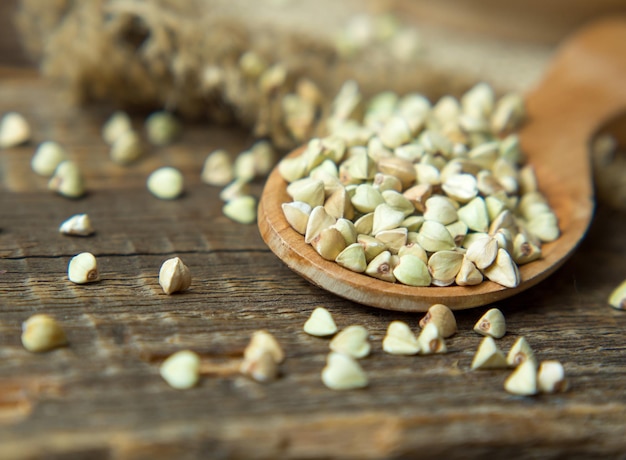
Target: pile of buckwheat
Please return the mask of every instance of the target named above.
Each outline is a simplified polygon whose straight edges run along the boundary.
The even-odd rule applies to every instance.
[[[507,287],[515,287],[521,282],[518,266],[541,258],[541,244],[553,241],[559,237],[558,219],[540,190],[532,165],[525,164],[516,130],[524,120],[525,111],[522,96],[508,93],[498,99],[490,85],[478,83],[458,100],[450,95],[433,104],[421,94],[413,93],[402,96],[390,91],[381,93],[365,102],[356,84],[348,81],[335,99],[327,123],[329,136],[311,139],[301,156],[283,158],[278,167],[293,201],[283,204],[284,218],[325,259],[334,261],[346,269],[384,280],[414,286],[477,285],[485,278]]]

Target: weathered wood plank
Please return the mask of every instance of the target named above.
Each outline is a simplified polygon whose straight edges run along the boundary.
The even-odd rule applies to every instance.
[[[390,320],[404,320],[416,329],[419,316],[358,306],[317,289],[290,271],[264,245],[255,226],[236,225],[221,215],[218,191],[199,182],[199,169],[210,148],[226,146],[236,152],[250,141],[236,131],[191,127],[176,148],[154,150],[149,158],[127,169],[111,166],[97,131],[106,113],[80,112],[63,105],[49,83],[23,75],[0,85],[0,109],[17,108],[34,121],[35,142],[50,138],[64,142],[84,169],[91,194],[74,202],[51,194],[28,167],[34,145],[0,151],[0,458],[145,458],[250,457],[335,458],[480,457],[494,450],[511,458],[586,458],[591,455],[623,459],[626,424],[626,315],[605,305],[610,290],[626,276],[624,268],[626,216],[600,206],[587,239],[574,257],[553,276],[535,288],[497,305],[506,315],[510,331],[499,343],[505,351],[523,334],[541,359],[561,359],[573,385],[568,393],[525,398],[508,395],[501,387],[508,372],[468,370],[480,337],[470,330],[484,308],[457,313],[460,332],[449,341],[450,353],[441,356],[403,357],[384,355],[380,344]],[[300,328],[316,305],[329,307],[340,327],[358,323],[369,329],[374,352],[362,363],[371,380],[369,389],[335,393],[325,388],[319,378],[327,350],[327,341],[307,336]],[[251,332],[264,327],[276,335],[288,354],[279,381],[259,386],[235,372]],[[52,314],[64,324],[71,346],[41,355],[30,354],[20,346],[20,323],[36,311]],[[158,376],[158,365],[170,352],[189,347],[202,355],[203,381],[190,391],[173,390]],[[170,160],[180,166],[188,181],[188,194],[175,202],[161,202],[148,195],[144,185],[149,170]],[[164,258],[179,254],[190,267],[194,278],[191,290],[175,296],[164,296],[158,285],[158,269]],[[100,283],[76,287],[65,278],[68,258],[85,249],[97,255],[103,272]],[[88,211],[98,231],[92,238],[71,238],[57,234],[58,224],[72,213]]]

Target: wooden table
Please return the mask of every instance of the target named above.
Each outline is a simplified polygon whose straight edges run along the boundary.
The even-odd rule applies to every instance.
[[[405,320],[415,329],[421,316],[371,309],[325,293],[288,270],[265,246],[255,225],[238,225],[222,215],[218,189],[203,184],[198,176],[207,153],[221,146],[237,152],[249,146],[251,138],[235,129],[188,126],[181,141],[171,147],[153,148],[141,162],[126,168],[111,163],[99,130],[109,111],[76,109],[67,105],[55,87],[31,70],[0,69],[0,113],[17,109],[30,120],[34,132],[32,144],[0,151],[0,459],[62,458],[116,459],[195,458],[470,458],[496,454],[498,458],[626,458],[626,314],[607,307],[608,293],[626,277],[626,217],[600,204],[589,234],[573,258],[553,276],[535,288],[497,305],[505,313],[509,333],[498,343],[506,352],[517,338],[525,335],[540,359],[558,359],[564,364],[572,388],[564,394],[517,397],[503,391],[507,371],[469,371],[470,363],[481,338],[470,329],[487,306],[456,314],[460,332],[448,341],[448,355],[405,357],[384,354],[380,343],[391,320]],[[301,327],[316,305],[328,307],[340,327],[361,323],[371,332],[372,354],[361,362],[371,381],[365,390],[333,392],[320,382],[329,341],[305,335]],[[47,191],[46,179],[33,174],[29,163],[36,144],[47,139],[61,141],[84,171],[89,194],[81,200],[69,200]],[[279,381],[260,385],[238,374],[240,358],[253,330],[271,330],[287,352]],[[20,345],[20,323],[34,313],[50,313],[62,323],[70,340],[69,347],[42,354],[29,353]],[[158,366],[165,357],[179,349],[192,349],[202,356],[202,380],[196,388],[182,392],[169,387],[159,375]],[[179,167],[186,177],[186,195],[177,201],[161,201],[151,196],[144,186],[148,173],[164,164]],[[190,291],[167,297],[158,286],[158,271],[163,260],[179,255],[191,269],[193,281]],[[79,287],[66,280],[68,259],[85,250],[97,255],[103,280]],[[63,220],[76,213],[88,212],[98,233],[87,238],[61,236],[56,229]],[[258,195],[263,187],[260,180],[253,189]]]

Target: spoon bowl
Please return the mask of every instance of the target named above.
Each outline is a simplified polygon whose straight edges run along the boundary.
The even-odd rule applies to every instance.
[[[521,145],[528,163],[533,165],[540,189],[558,218],[561,235],[557,240],[542,246],[542,259],[520,266],[521,282],[516,288],[507,288],[488,280],[476,286],[414,287],[380,280],[350,271],[333,262],[325,260],[290,226],[284,217],[281,205],[291,200],[286,191],[287,184],[275,168],[268,178],[259,204],[258,223],[261,235],[270,249],[294,271],[321,288],[358,303],[384,309],[411,312],[424,312],[434,303],[443,303],[455,311],[485,305],[514,295],[535,285],[553,273],[570,257],[584,236],[593,216],[594,202],[589,150],[589,144],[594,134],[603,123],[626,109],[626,17],[597,22],[576,33],[560,46],[542,82],[526,96],[527,122],[520,132]],[[302,147],[289,154],[296,157],[304,151]]]

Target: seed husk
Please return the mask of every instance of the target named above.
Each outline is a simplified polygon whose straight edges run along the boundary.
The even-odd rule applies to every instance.
[[[498,339],[504,336],[506,332],[506,322],[504,316],[500,310],[496,308],[491,308],[475,323],[473,330],[483,336],[489,336]]]
[[[167,200],[175,199],[181,196],[184,190],[184,179],[182,174],[178,169],[171,167],[162,167],[152,172],[148,178],[147,183],[148,190],[157,198]]]
[[[425,210],[423,214],[425,220],[429,220],[438,222],[444,225],[447,225],[457,221],[458,218],[456,209],[452,203],[451,200],[446,197],[439,195],[434,195],[427,199],[425,205]]]
[[[165,381],[172,387],[178,389],[188,389],[193,387],[199,382],[200,366],[200,358],[195,352],[188,350],[181,350],[169,356],[161,365],[159,369],[160,374]]]
[[[29,141],[31,136],[31,131],[29,123],[24,116],[17,112],[7,112],[0,120],[0,148],[9,148],[21,145]]]
[[[537,382],[537,372],[536,363],[532,361],[525,361],[518,366],[506,380],[504,384],[504,387],[506,391],[512,394],[526,396],[534,395],[538,393]]]
[[[365,271],[367,266],[365,251],[360,243],[354,243],[349,245],[336,257],[335,262],[339,265],[354,272],[361,273]]]
[[[498,158],[492,168],[493,175],[494,175],[508,194],[515,194],[519,191],[518,176],[518,171],[515,165],[512,164],[504,158]]]
[[[443,250],[445,251],[438,251],[431,255],[428,261],[428,270],[432,278],[432,283],[439,286],[446,286],[453,283],[461,267],[464,257],[462,253],[454,251]]]
[[[254,160],[255,172],[256,176],[266,176],[273,168],[276,162],[276,153],[269,142],[265,140],[261,140],[254,143],[251,148],[252,154]]]
[[[246,150],[239,153],[236,157],[233,164],[233,172],[235,177],[246,181],[250,181],[254,179],[256,175],[255,157],[253,152],[250,150]]]
[[[131,120],[127,113],[122,111],[115,111],[109,118],[102,127],[102,136],[105,142],[110,145],[113,145],[118,138],[125,133],[133,130]]]
[[[513,242],[513,260],[519,265],[525,264],[541,258],[541,248],[529,241],[525,234],[521,233],[517,233]]]
[[[407,244],[398,250],[398,256],[402,257],[404,255],[413,255],[417,257],[421,260],[427,265],[428,261],[428,256],[426,252],[417,242],[411,242],[407,241]]]
[[[405,217],[403,212],[392,207],[385,203],[377,205],[374,211],[372,227],[372,232],[375,236],[380,232],[385,230],[396,229],[401,224]]]
[[[515,164],[520,164],[524,161],[524,156],[521,150],[520,145],[519,136],[513,133],[506,136],[500,143],[499,149],[501,157]]]
[[[510,211],[505,209],[492,221],[489,229],[489,233],[493,235],[500,229],[505,228],[513,234],[517,234],[517,225],[516,220],[514,216]]]
[[[439,223],[434,221],[425,221],[418,232],[417,240],[422,248],[429,252],[435,252],[445,250],[453,250],[456,246],[454,240],[446,228],[446,227]]]
[[[324,181],[308,178],[304,178],[293,182],[287,186],[286,192],[291,196],[294,201],[301,201],[309,204],[313,208],[324,205],[325,197]]]
[[[566,381],[565,372],[563,366],[559,361],[553,360],[546,361],[542,361],[539,366],[537,374],[537,382],[538,390],[543,393],[547,393],[566,392],[569,386],[567,379]]]
[[[83,177],[77,164],[69,160],[65,160],[58,165],[53,175],[48,183],[48,188],[63,196],[70,198],[80,198],[85,194],[85,190]]]
[[[393,190],[398,192],[402,192],[402,185],[400,181],[397,177],[387,174],[380,173],[376,173],[373,184],[375,188],[382,192],[389,190]]]
[[[332,103],[331,112],[331,118],[333,119],[346,120],[350,118],[361,102],[362,96],[357,82],[353,80],[348,80],[343,83]]]
[[[426,202],[432,195],[433,191],[433,187],[429,184],[422,183],[409,188],[404,191],[403,195],[411,202],[416,210],[423,213],[426,208]]]
[[[345,241],[346,245],[349,245],[357,242],[357,233],[355,225],[349,220],[345,218],[339,218],[333,226],[335,228],[341,233]]]
[[[525,117],[525,110],[522,96],[516,93],[509,93],[500,98],[497,103],[491,119],[491,128],[496,134],[512,131],[522,122]]]
[[[441,184],[441,178],[439,169],[434,165],[422,163],[414,164],[414,171],[416,179],[418,185],[424,185],[437,186]],[[424,161],[424,158],[421,160]]]
[[[447,347],[444,339],[441,335],[437,326],[433,323],[427,323],[418,337],[418,341],[420,348],[420,354],[447,353]]]
[[[394,228],[394,229],[379,231],[381,232],[376,233],[376,239],[380,241],[384,244],[386,249],[390,251],[393,254],[398,254],[400,248],[407,244],[407,236],[408,232],[406,228]]]
[[[285,126],[294,140],[301,142],[310,137],[313,127],[314,120],[316,115],[316,107],[310,102],[293,93],[290,93],[283,96],[281,100],[281,106],[283,113],[283,119]]]
[[[401,226],[407,228],[408,231],[416,236],[419,230],[423,224],[425,220],[423,216],[413,215],[404,219]]]
[[[478,189],[481,194],[487,196],[493,195],[499,192],[504,191],[504,188],[498,180],[491,171],[485,170],[480,170],[476,176]]]
[[[457,246],[461,246],[465,238],[468,233],[468,227],[463,221],[459,220],[445,226],[448,231],[452,237],[454,242]]]
[[[336,219],[327,213],[323,206],[317,206],[312,210],[308,220],[305,232],[305,241],[308,245],[317,237],[322,230],[336,224]]]
[[[311,170],[309,176],[311,179],[320,180],[324,183],[324,190],[327,197],[331,195],[335,192],[341,189],[345,189],[339,178],[339,172],[335,163],[328,159],[325,159],[322,163]]]
[[[401,116],[393,116],[385,123],[379,134],[381,140],[386,147],[393,149],[409,142],[412,134],[408,122]]]
[[[468,203],[477,196],[478,192],[477,182],[475,177],[469,174],[453,174],[441,185],[446,194],[460,203]]]
[[[551,242],[556,240],[560,235],[560,231],[558,225],[558,220],[555,214],[550,211],[539,213],[540,214],[534,214],[528,221],[526,225],[527,230],[537,237],[543,242]]]
[[[368,184],[357,185],[354,196],[351,199],[353,205],[355,209],[362,213],[369,213],[374,211],[376,207],[384,203],[384,199],[379,190]]]
[[[612,291],[609,297],[609,305],[614,308],[620,310],[626,310],[626,279],[616,288]]]
[[[201,178],[204,183],[215,186],[225,186],[231,182],[234,178],[233,162],[232,161],[229,153],[225,150],[220,149],[212,152],[208,155],[204,162],[201,174]]]
[[[141,157],[144,151],[140,137],[134,130],[128,130],[119,135],[112,144],[109,154],[112,161],[120,165],[127,165],[132,163]]]
[[[333,390],[348,390],[352,389],[363,388],[368,385],[368,378],[358,362],[353,358],[344,354],[335,352],[330,352],[327,358],[327,363],[321,374],[321,378],[325,386]]]
[[[480,284],[483,280],[483,277],[481,273],[471,261],[464,257],[460,270],[455,279],[456,284],[460,286],[472,286]]]
[[[219,196],[222,201],[227,202],[239,197],[249,195],[250,191],[250,185],[249,181],[237,178],[221,190]]]
[[[222,209],[225,216],[236,222],[243,224],[251,224],[256,221],[257,215],[256,198],[248,195],[236,197],[226,203]]]
[[[538,190],[538,183],[537,178],[535,174],[534,168],[530,165],[526,165],[520,169],[519,174],[519,182],[520,192],[522,196],[528,193],[537,192]]]
[[[484,269],[493,264],[497,257],[499,248],[496,239],[486,234],[484,237],[475,239],[467,248],[467,251],[465,255],[466,259],[471,262],[479,269]]]
[[[182,130],[181,124],[173,114],[167,111],[158,111],[149,115],[145,121],[146,135],[150,143],[159,146],[169,145],[180,137]]]
[[[264,383],[273,381],[277,379],[279,375],[279,367],[277,363],[270,352],[266,350],[262,350],[253,358],[245,359],[240,366],[240,372],[258,382]]]
[[[481,197],[476,197],[457,211],[459,219],[465,223],[469,229],[478,232],[487,232],[489,228],[489,218],[487,208],[484,199]]]
[[[460,102],[464,113],[480,117],[489,118],[494,110],[495,104],[495,95],[493,90],[489,84],[482,82],[475,85],[462,96]]]
[[[305,159],[301,156],[291,158],[285,158],[281,160],[278,166],[278,170],[283,179],[289,183],[302,178],[306,175],[307,171],[307,165]]]
[[[496,195],[492,196],[487,196],[485,199],[485,203],[487,208],[489,220],[494,221],[505,209],[506,211],[506,206],[505,202],[500,199]]]
[[[511,231],[505,228],[501,228],[493,234],[493,238],[497,241],[498,248],[506,250],[509,255],[513,254],[514,247],[513,246],[513,237]]]
[[[521,281],[519,270],[517,266],[507,251],[501,248],[500,248],[493,264],[483,270],[484,277],[503,286],[513,288],[519,285]]]
[[[474,356],[471,366],[471,370],[482,369],[501,369],[507,367],[507,361],[502,351],[498,348],[496,343],[492,337],[486,335],[481,342]]]
[[[409,200],[402,194],[394,190],[388,190],[380,192],[386,204],[387,204],[394,209],[402,212],[405,218],[412,215],[414,213],[415,209],[412,202]]]
[[[419,325],[423,329],[428,323],[432,323],[436,325],[442,337],[447,338],[453,336],[457,331],[457,325],[456,320],[452,311],[450,308],[443,304],[433,304],[428,310],[425,316],[420,320]]]
[[[188,268],[178,256],[165,261],[162,265],[159,272],[159,283],[163,290],[168,295],[186,290],[191,286],[191,274]]]
[[[364,214],[364,215],[360,217],[354,222],[355,228],[358,234],[370,235],[372,233],[373,225],[373,217],[374,215],[372,211],[371,213]]]
[[[357,237],[357,242],[363,247],[366,259],[368,263],[385,250],[385,244],[380,241],[374,237],[368,235],[360,234]]]
[[[88,252],[83,252],[73,257],[68,264],[68,279],[76,284],[84,284],[94,282],[99,280],[99,272],[96,259],[94,255]]]
[[[323,204],[328,214],[337,219],[341,218],[352,219],[355,213],[350,196],[344,187],[340,187],[329,196]]]
[[[311,245],[323,259],[334,261],[346,247],[346,243],[344,238],[340,231],[332,226],[321,230],[315,238],[311,241]]]
[[[257,356],[264,352],[268,352],[276,363],[282,363],[285,359],[285,355],[276,338],[269,332],[265,330],[259,330],[254,332],[248,345],[244,351],[244,360],[252,360]]]
[[[390,251],[384,250],[372,259],[367,266],[365,272],[369,276],[389,282],[395,282],[396,278],[394,274],[394,268]]]
[[[267,331],[261,330],[254,333],[249,344],[244,351],[244,358],[240,366],[240,372],[258,382],[264,383],[272,381],[277,379],[279,374],[279,363],[284,360],[284,353],[275,338]]]
[[[339,178],[341,183],[345,185],[352,184],[359,184],[365,181],[371,180],[375,177],[376,171],[376,165],[369,155],[365,147],[350,147],[347,159],[340,164],[339,169]]]
[[[63,234],[77,236],[88,236],[93,234],[94,232],[89,216],[86,214],[78,214],[69,218],[61,224],[59,228],[59,232]]]
[[[418,141],[424,148],[426,153],[442,155],[447,159],[449,159],[452,153],[453,148],[453,144],[451,140],[443,134],[445,128],[456,125],[456,120],[453,120],[452,123],[443,123],[444,128],[441,133],[436,130],[430,129],[422,132],[419,136]]]
[[[332,351],[358,359],[366,357],[370,352],[371,347],[368,341],[369,334],[363,326],[357,325],[351,325],[339,332],[331,341],[329,345]]]
[[[508,366],[512,367],[516,367],[523,362],[527,360],[530,360],[537,364],[537,362],[533,351],[526,339],[524,337],[520,337],[515,342],[507,355],[506,362]]]
[[[485,142],[484,144],[480,144],[472,148],[467,154],[467,156],[471,162],[480,166],[483,170],[490,171],[497,159],[498,159],[499,147],[497,142]]]
[[[397,157],[402,158],[409,161],[413,163],[419,162],[424,154],[425,150],[423,146],[419,144],[415,143],[410,143],[398,147],[394,149],[393,154]]]
[[[65,346],[67,342],[66,334],[58,322],[51,316],[44,314],[35,314],[27,319],[22,325],[21,341],[25,349],[31,352],[45,352],[60,347]]]
[[[393,277],[403,284],[411,286],[429,286],[432,280],[427,266],[421,258],[412,254],[405,254],[399,257],[399,263],[393,269]]]
[[[402,189],[406,189],[414,184],[416,177],[416,173],[413,165],[410,161],[397,157],[391,157],[387,158],[382,158],[378,161],[377,165],[379,172],[395,176],[399,179],[402,185]]]
[[[42,176],[49,177],[53,174],[59,164],[67,159],[67,153],[61,145],[53,141],[47,141],[40,144],[34,154],[31,161],[31,166],[34,172]]]
[[[384,351],[390,354],[399,355],[416,355],[420,350],[418,341],[408,325],[401,321],[394,321],[389,324],[385,338],[383,339],[382,346]]]
[[[307,203],[296,201],[283,204],[281,206],[286,220],[294,230],[303,235],[305,234],[308,220],[312,210],[311,206]]]
[[[336,333],[338,329],[332,316],[326,308],[322,307],[316,307],[308,318],[303,327],[304,332],[310,335],[320,337],[324,337],[332,335]]]

